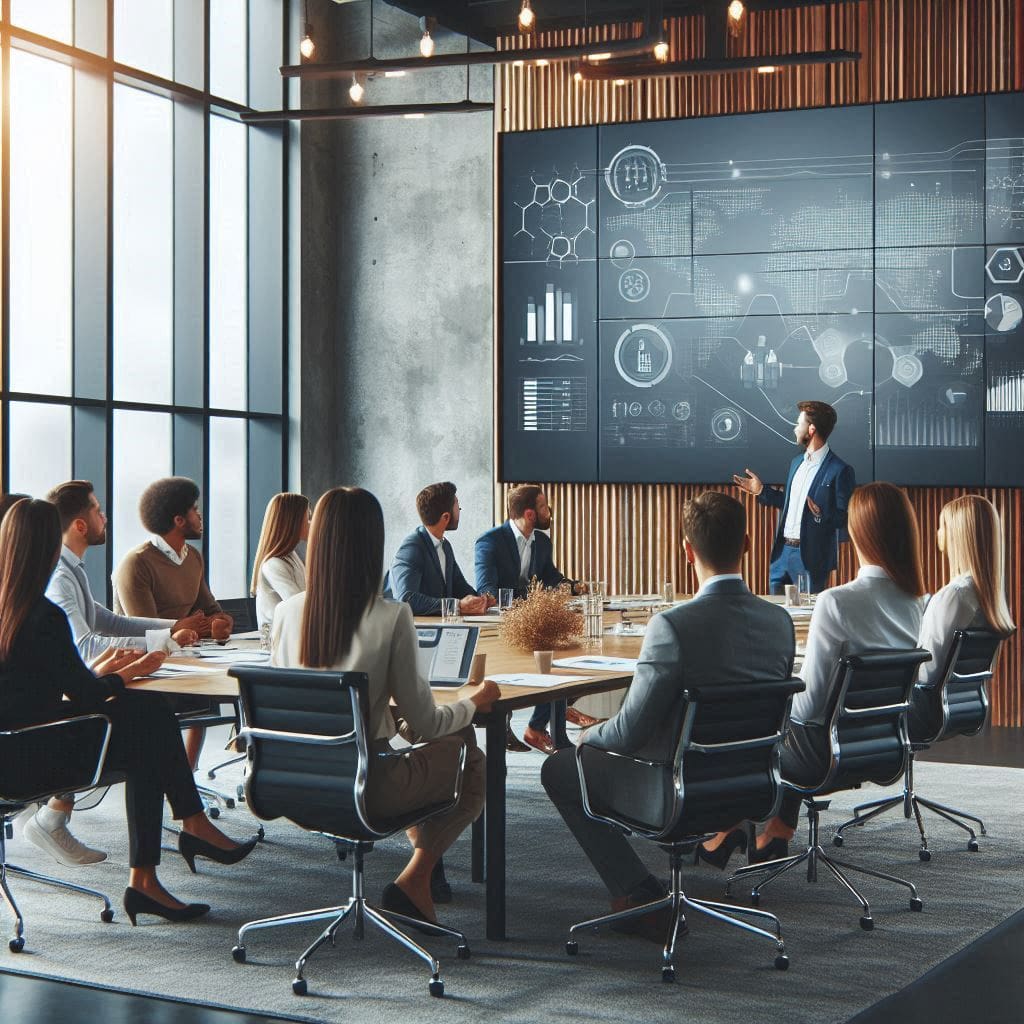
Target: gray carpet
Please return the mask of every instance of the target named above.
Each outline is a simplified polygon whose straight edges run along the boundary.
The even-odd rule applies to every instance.
[[[294,957],[317,932],[317,925],[253,934],[246,965],[234,965],[230,955],[237,927],[247,919],[344,902],[350,878],[328,843],[282,822],[267,823],[267,841],[241,866],[204,865],[194,877],[176,854],[166,854],[161,878],[178,897],[210,902],[215,910],[198,924],[170,925],[150,919],[133,930],[120,907],[114,924],[102,925],[93,902],[12,880],[27,923],[28,947],[22,955],[0,953],[3,968],[311,1020],[396,1021],[427,1012],[437,1022],[602,1020],[839,1022],[899,989],[1024,906],[1024,821],[1020,812],[1023,771],[922,763],[918,773],[918,789],[933,798],[981,811],[991,832],[977,855],[967,852],[958,830],[933,821],[931,863],[918,862],[913,825],[900,817],[852,834],[842,856],[904,877],[918,885],[925,912],[910,913],[902,888],[864,880],[877,925],[871,934],[858,928],[859,908],[828,879],[811,886],[795,873],[767,890],[761,906],[780,915],[792,965],[787,973],[774,971],[772,944],[694,914],[678,954],[676,985],[661,984],[658,947],[639,939],[607,934],[583,939],[575,961],[563,953],[568,925],[604,910],[606,904],[597,879],[548,803],[538,782],[539,754],[512,757],[509,790],[510,942],[494,944],[483,937],[483,889],[468,882],[468,835],[446,857],[457,898],[443,917],[466,931],[474,957],[459,962],[447,940],[423,939],[441,960],[447,991],[444,1001],[427,997],[426,972],[418,960],[371,931],[361,944],[343,932],[335,949],[325,948],[309,963],[309,995],[301,1000],[290,993]],[[114,790],[99,808],[76,816],[75,833],[111,851],[107,864],[63,870],[18,837],[10,845],[10,859],[105,889],[117,903],[127,875],[121,796]],[[368,891],[374,899],[404,861],[404,846],[394,839],[368,857]],[[721,875],[706,866],[688,872],[690,895],[721,899]],[[241,807],[222,816],[221,824],[238,837],[254,824]],[[826,832],[855,801],[852,794],[840,794],[823,821]],[[643,851],[655,873],[666,873],[657,850]],[[229,772],[222,777],[229,790],[237,777]]]

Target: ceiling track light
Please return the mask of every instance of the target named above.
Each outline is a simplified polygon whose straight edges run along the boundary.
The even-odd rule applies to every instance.
[[[521,6],[518,16],[518,23],[519,31],[525,33],[531,32],[535,26],[535,14],[531,5],[531,0],[522,0]]]
[[[417,119],[433,114],[493,112],[495,105],[491,102],[462,101],[447,102],[348,107],[324,109],[291,109],[272,111],[254,111],[241,114],[240,118],[244,123],[255,124],[278,123],[288,121],[317,121],[350,120],[378,117],[400,117],[406,119]]]
[[[594,64],[589,62],[580,64],[577,73],[583,81],[614,81],[622,79],[651,78],[696,74],[723,73],[754,70],[764,74],[772,73],[786,67],[838,63],[852,63],[862,59],[860,51],[830,50],[790,54],[711,58],[665,63],[654,61],[616,61]]]

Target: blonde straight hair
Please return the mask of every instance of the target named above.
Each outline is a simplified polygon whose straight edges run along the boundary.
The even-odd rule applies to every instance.
[[[1006,603],[1004,557],[1002,530],[998,512],[990,501],[979,495],[965,495],[950,501],[941,509],[940,524],[944,538],[944,547],[952,579],[965,573],[971,575],[978,596],[981,609],[990,628],[997,633],[1008,635],[1016,629]]]
[[[274,495],[268,502],[255,558],[249,595],[255,596],[262,565],[270,558],[287,556],[294,550],[299,542],[303,525],[308,520],[310,512],[309,500],[302,494],[286,492]]]

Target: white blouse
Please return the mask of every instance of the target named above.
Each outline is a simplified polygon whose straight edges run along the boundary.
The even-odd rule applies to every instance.
[[[932,661],[921,665],[918,682],[924,684],[939,681],[952,644],[953,634],[957,629],[988,628],[988,624],[980,607],[976,588],[970,574],[964,574],[951,581],[932,596],[924,612],[920,630],[918,645],[932,653]]]
[[[862,565],[856,579],[847,584],[826,590],[817,597],[809,627],[805,658],[800,675],[807,689],[795,695],[791,718],[804,724],[824,725],[830,694],[829,686],[838,660],[844,656],[874,649],[914,649],[917,645],[925,598],[910,597],[894,583],[879,565]]]
[[[279,603],[306,589],[306,570],[302,559],[296,549],[285,556],[266,559],[262,565],[257,579],[256,600],[257,627],[261,629],[264,625],[272,623],[275,609]]]
[[[392,738],[398,732],[388,703],[393,698],[399,712],[419,738],[427,740],[457,732],[470,724],[476,707],[468,697],[442,706],[435,705],[430,685],[417,668],[417,639],[411,610],[407,603],[387,600],[378,596],[365,613],[354,635],[348,654],[331,668],[342,671],[366,672],[369,682],[369,723],[371,740]],[[299,654],[305,592],[279,603],[274,615],[271,645],[271,665],[301,669]]]

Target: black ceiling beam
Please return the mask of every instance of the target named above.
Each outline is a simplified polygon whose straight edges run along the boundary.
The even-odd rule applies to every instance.
[[[750,70],[768,66],[775,67],[799,66],[834,63],[848,63],[860,61],[863,55],[858,51],[838,50],[782,54],[770,54],[736,57],[718,57],[666,63],[654,61],[607,61],[596,64],[581,64],[578,70],[584,80],[597,81],[637,78],[668,77],[678,75],[731,72]]]
[[[490,102],[485,103],[464,100],[455,102],[401,104],[310,109],[293,109],[270,111],[258,111],[241,114],[241,120],[250,124],[277,123],[287,121],[316,121],[353,120],[385,116],[396,117],[417,117],[431,114],[474,113],[494,110],[494,105]]]

